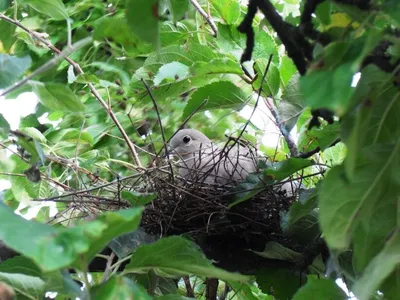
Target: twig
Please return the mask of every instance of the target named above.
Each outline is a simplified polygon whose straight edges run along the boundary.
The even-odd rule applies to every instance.
[[[296,144],[287,130],[284,124],[280,119],[280,117],[277,111],[272,103],[267,99],[265,99],[265,103],[266,105],[270,111],[276,122],[276,124],[284,138],[287,144],[290,151],[291,156],[293,157],[297,157],[298,155],[298,150]]]
[[[113,251],[110,255],[109,257],[108,255],[106,267],[104,271],[103,276],[101,280],[101,283],[103,283],[107,281],[109,277],[112,272],[112,264],[115,257],[115,253]]]
[[[216,300],[217,298],[217,294],[219,282],[217,278],[207,278],[206,281],[206,297],[205,295],[206,300]]]
[[[195,296],[193,288],[191,285],[189,276],[184,276],[183,279],[185,284],[186,290],[186,296],[192,298],[196,297]]]
[[[33,78],[39,74],[44,72],[55,66],[58,62],[78,49],[87,45],[92,42],[92,38],[91,37],[87,37],[75,43],[69,48],[69,47],[64,50],[61,52],[56,56],[38,68],[23,79],[11,86],[4,90],[0,95],[0,97],[4,96],[13,91],[19,88]]]
[[[307,152],[301,152],[295,157],[302,158],[308,158],[317,153],[321,151],[321,148],[319,146],[314,149]],[[342,139],[338,138],[332,144],[325,149],[327,149],[334,146],[340,142],[342,141],[340,140]]]
[[[145,87],[149,96],[151,99],[153,103],[153,105],[157,115],[157,119],[159,124],[160,129],[162,138],[163,140],[163,147],[166,154],[168,153],[168,150],[167,141],[165,137],[165,134],[163,126],[157,103],[151,91],[146,83],[142,78],[141,80]],[[168,163],[170,168],[171,173],[170,176],[172,183],[174,183],[174,174],[171,162],[168,159]]]
[[[108,113],[122,135],[129,148],[132,155],[138,167],[142,169],[142,166],[138,155],[135,149],[135,145],[131,142],[128,136],[115,115],[111,109],[107,109],[109,108],[98,92],[92,83],[88,83],[89,88],[91,92],[94,96]],[[0,19],[3,19],[9,22],[22,29],[29,34],[41,42],[54,52],[59,55],[63,52],[54,46],[50,42],[45,39],[38,33],[29,29],[23,25],[19,22],[8,17],[1,13],[0,14]],[[78,74],[84,74],[84,73],[79,64],[74,61],[68,57],[62,57],[71,65],[72,65]]]
[[[208,13],[205,12],[197,1],[198,0],[190,0],[191,3],[202,16],[210,26],[213,32],[213,36],[215,36],[216,37],[218,33],[218,30],[216,25],[211,17],[206,14]]]

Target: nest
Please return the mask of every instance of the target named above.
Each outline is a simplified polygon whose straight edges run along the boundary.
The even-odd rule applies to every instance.
[[[277,192],[272,189],[266,189],[248,200],[229,208],[235,198],[235,192],[231,186],[218,186],[202,183],[189,182],[184,180],[177,180],[174,184],[159,178],[152,178],[153,186],[158,195],[157,199],[147,205],[142,218],[142,225],[148,233],[165,236],[166,235],[187,234],[195,238],[201,236],[217,236],[234,234],[239,237],[244,237],[253,234],[262,235],[266,237],[281,235],[280,224],[280,213],[287,210],[296,197],[289,197],[283,192]]]

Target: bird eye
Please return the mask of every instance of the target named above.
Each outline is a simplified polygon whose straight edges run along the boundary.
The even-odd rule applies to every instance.
[[[191,141],[191,137],[187,135],[183,137],[183,142],[186,144],[190,142]]]

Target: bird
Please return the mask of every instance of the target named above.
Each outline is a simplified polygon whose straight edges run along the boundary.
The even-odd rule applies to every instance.
[[[215,144],[205,135],[199,131],[194,129],[180,129],[169,142],[170,152],[174,155],[179,157],[178,168],[179,175],[187,180],[194,182],[203,182],[209,184],[223,185],[230,184],[236,184],[245,180],[248,174],[257,171],[257,162],[256,157],[253,152],[249,147],[245,147],[236,142],[235,144],[226,144],[221,148]]]
[[[267,160],[263,157],[257,157],[256,153],[250,148],[243,146],[236,142],[232,145],[226,142],[222,149],[212,142],[206,135],[195,129],[181,129],[172,137],[169,143],[169,152],[174,156],[178,156],[179,160],[177,165],[179,176],[193,183],[200,183],[213,184],[218,186],[229,185],[236,185],[246,180],[247,176],[252,173],[258,172],[257,164],[258,160]],[[275,191],[284,193],[289,197],[293,196],[297,190],[302,185],[297,181],[292,181],[285,178],[282,184],[278,184],[273,187]]]

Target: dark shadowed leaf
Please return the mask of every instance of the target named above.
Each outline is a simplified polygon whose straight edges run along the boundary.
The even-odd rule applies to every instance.
[[[0,54],[0,89],[5,88],[11,85],[17,81],[31,65],[31,59],[29,56],[21,57],[11,56],[4,54]]]
[[[151,45],[143,42],[138,36],[139,35],[134,34],[128,25],[126,19],[118,16],[119,17],[105,17],[99,20],[96,24],[93,38],[96,40],[103,41],[106,39],[111,39],[115,42],[123,46],[124,49],[129,55],[134,57],[141,54],[145,53],[149,53],[151,50]],[[87,76],[87,74],[83,74]]]
[[[277,299],[291,299],[296,292],[299,288],[305,281],[304,275],[288,269],[269,268],[267,269],[259,269],[256,274],[256,281],[259,286],[263,292],[267,294],[272,295]]]
[[[265,257],[263,258],[282,260],[286,261],[297,262],[301,260],[302,258],[302,254],[292,250],[276,242],[272,241],[269,241],[265,246],[264,250],[261,252],[255,251],[251,251],[253,252],[260,256]]]
[[[144,228],[140,228],[133,232],[128,233],[113,239],[108,246],[115,252],[120,259],[125,257],[138,247],[143,244],[150,244],[158,240],[159,238],[158,236],[149,234],[145,232]]]
[[[176,22],[182,19],[185,15],[189,7],[189,1],[185,0],[170,0],[169,2],[169,6],[174,22]]]
[[[126,17],[129,28],[139,37],[145,41],[153,44],[157,44],[159,39],[159,0],[127,0],[126,3],[127,10],[126,11]]]
[[[317,206],[317,192],[314,188],[306,198],[307,199],[302,200],[302,194],[304,193],[304,189],[300,191],[300,197],[299,201],[293,203],[290,207],[288,212],[281,212],[281,227],[284,233],[292,238],[297,241],[303,244],[307,244],[313,242],[317,238],[320,233],[318,222],[318,213],[314,210]]]
[[[232,273],[213,266],[211,261],[207,259],[196,244],[182,237],[174,236],[161,239],[150,245],[143,245],[139,247],[133,252],[130,264],[126,267],[125,272],[143,273],[151,270],[155,271],[158,275],[171,277],[182,276],[191,274],[201,276],[220,278],[222,280],[232,280],[236,281],[247,282],[249,278],[238,273]]]

